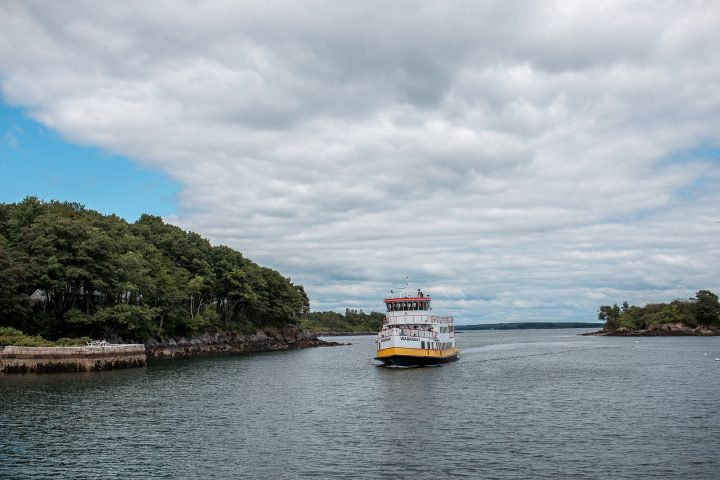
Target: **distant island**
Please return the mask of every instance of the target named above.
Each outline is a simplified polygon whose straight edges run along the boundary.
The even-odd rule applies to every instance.
[[[510,322],[508,323],[480,324],[472,325],[457,325],[455,329],[459,331],[466,330],[513,330],[536,329],[554,329],[577,328],[597,328],[604,325],[600,323],[566,322]]]
[[[375,312],[365,313],[361,310],[346,309],[345,315],[335,312],[311,312],[302,316],[300,320],[300,324],[304,330],[321,335],[334,335],[345,334],[350,335],[375,334],[382,326],[385,313]],[[588,323],[578,322],[510,322],[504,323],[465,325],[456,325],[456,331],[471,330],[512,330],[535,329],[591,328],[603,327],[602,323],[592,322]]]
[[[598,310],[598,319],[604,322],[603,329],[595,334],[613,336],[680,336],[703,335],[720,335],[720,303],[716,294],[708,290],[699,290],[694,297],[686,300],[676,299],[669,303],[653,303],[640,307],[623,302],[622,306],[614,305],[601,305]]]

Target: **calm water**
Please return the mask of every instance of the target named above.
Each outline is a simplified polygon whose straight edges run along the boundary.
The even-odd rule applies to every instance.
[[[613,338],[579,337],[577,329],[496,332],[460,332],[461,360],[447,366],[417,369],[390,369],[374,367],[372,337],[341,338],[352,346],[250,355],[223,356],[159,362],[142,369],[98,373],[0,377],[0,478],[438,478],[442,476],[477,478],[720,478],[720,360],[720,338]]]

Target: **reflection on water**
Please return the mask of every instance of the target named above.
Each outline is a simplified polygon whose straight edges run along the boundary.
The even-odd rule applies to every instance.
[[[373,337],[351,337],[333,340],[353,343],[343,347],[155,362],[143,369],[73,374],[0,377],[0,478],[381,478],[396,477],[535,478],[718,478],[720,466],[716,453],[719,442],[720,362],[713,362],[720,349],[720,338],[618,338],[579,337],[576,330],[464,332],[457,336],[461,354],[459,361],[438,367],[401,369],[375,368]]]

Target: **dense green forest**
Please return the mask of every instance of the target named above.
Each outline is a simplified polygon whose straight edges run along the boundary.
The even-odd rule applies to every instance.
[[[611,306],[605,305],[599,307],[598,319],[605,322],[605,329],[612,330],[622,327],[632,329],[647,329],[653,325],[671,323],[681,323],[689,327],[706,326],[720,326],[720,305],[717,295],[707,290],[699,290],[695,297],[687,300],[675,300],[669,303],[654,303],[641,307],[630,305],[625,301],[620,308],[617,304]]]
[[[311,312],[302,316],[301,323],[303,329],[313,332],[319,333],[340,332],[375,332],[379,331],[382,325],[385,314],[378,312],[364,313],[362,309],[358,311],[350,309],[346,309],[345,315],[331,311],[319,312]]]
[[[280,326],[298,323],[301,316],[309,311],[309,302],[302,286],[296,285],[276,271],[257,265],[229,247],[212,245],[199,235],[164,223],[159,216],[143,215],[132,225],[115,215],[106,216],[75,203],[41,201],[33,196],[13,204],[0,204],[0,326],[13,327],[31,335],[40,335],[49,339],[84,336],[95,338],[117,335],[127,339],[141,340],[157,334],[183,335],[216,330],[238,330],[250,332],[261,326]]]

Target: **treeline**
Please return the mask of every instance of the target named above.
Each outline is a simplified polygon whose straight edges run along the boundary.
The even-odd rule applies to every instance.
[[[333,311],[317,312],[310,312],[303,315],[301,319],[301,324],[304,329],[313,332],[327,333],[334,332],[375,332],[379,331],[383,324],[384,314],[379,312],[374,312],[366,313],[362,310],[346,309],[345,315]]]
[[[309,302],[302,286],[296,285],[276,271],[257,265],[229,247],[212,245],[199,235],[164,223],[159,216],[143,215],[133,225],[114,215],[106,216],[76,203],[58,202],[42,202],[33,196],[14,204],[0,204],[0,326],[14,327],[28,334],[51,338],[86,336],[97,338],[113,335],[140,340],[156,334],[184,335],[222,329],[238,329],[250,332],[259,326],[280,326],[299,322],[300,316],[309,311]]]
[[[598,314],[598,319],[605,322],[605,330],[614,330],[622,327],[632,329],[647,329],[653,325],[671,323],[681,323],[692,328],[699,326],[720,326],[720,305],[717,295],[707,290],[699,290],[695,297],[687,300],[675,300],[669,303],[655,303],[640,307],[623,302],[622,307],[615,304],[611,306],[605,305],[599,307]]]

